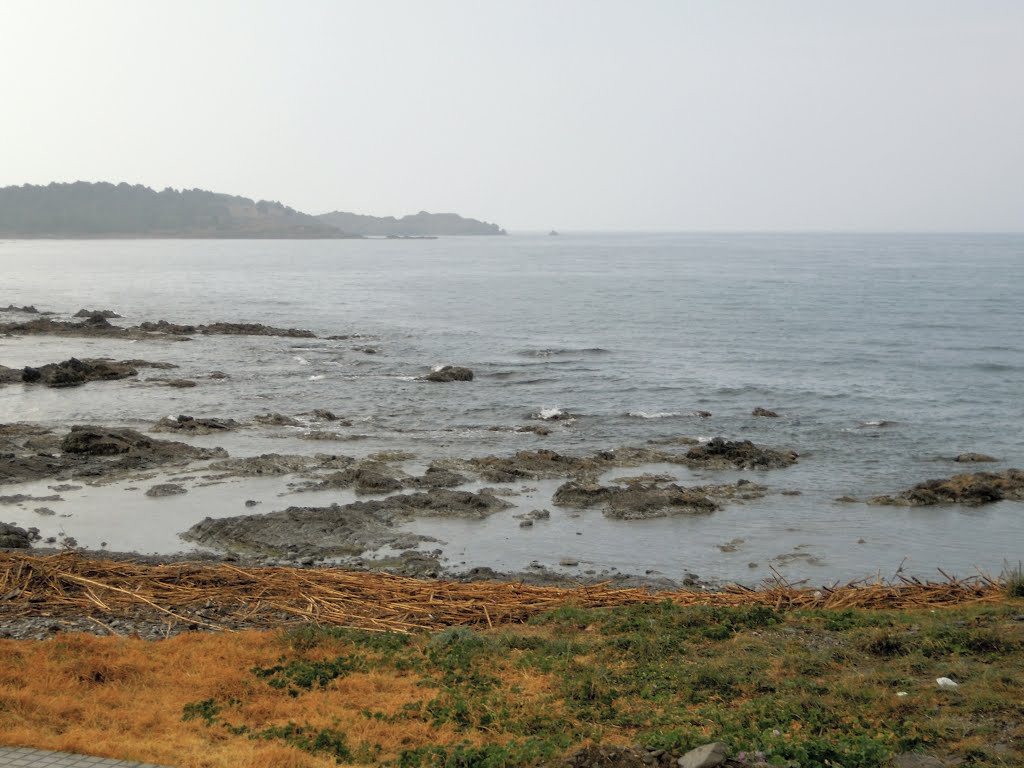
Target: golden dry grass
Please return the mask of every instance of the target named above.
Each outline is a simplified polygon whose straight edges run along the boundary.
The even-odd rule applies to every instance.
[[[235,736],[219,728],[181,719],[184,705],[208,699],[239,701],[231,716],[256,728],[292,722],[342,729],[353,742],[380,744],[383,755],[393,756],[401,749],[458,739],[451,726],[432,727],[428,722],[403,722],[400,727],[359,715],[366,708],[397,714],[405,704],[429,699],[434,692],[419,685],[419,675],[387,671],[355,673],[301,699],[286,696],[252,677],[251,668],[273,664],[283,651],[280,635],[272,632],[242,632],[229,635],[207,633],[182,635],[156,643],[135,639],[66,634],[44,642],[0,640],[0,744],[58,750],[190,768],[309,768],[336,764],[333,758],[313,755],[277,742]],[[542,680],[521,680],[525,700],[547,690]],[[341,642],[319,650],[326,657],[344,648]]]

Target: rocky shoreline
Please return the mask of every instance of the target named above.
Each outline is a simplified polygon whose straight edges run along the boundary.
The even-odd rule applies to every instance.
[[[571,453],[538,448],[497,455],[436,458],[424,464],[407,451],[381,451],[361,458],[333,452],[232,455],[225,448],[187,443],[192,438],[291,429],[291,436],[328,445],[353,438],[340,431],[353,423],[323,408],[294,414],[270,412],[244,419],[209,414],[154,417],[145,431],[118,425],[74,424],[62,429],[19,420],[0,424],[0,547],[78,547],[73,535],[42,537],[30,526],[5,522],[3,504],[31,509],[42,518],[56,515],[51,505],[62,503],[61,489],[131,483],[150,499],[182,496],[199,487],[253,478],[286,478],[288,502],[264,512],[253,499],[245,501],[247,514],[209,517],[182,527],[181,540],[217,553],[189,552],[186,559],[222,558],[234,562],[314,567],[333,565],[430,578],[522,581],[534,584],[614,582],[626,586],[667,587],[681,584],[714,587],[693,573],[674,580],[652,571],[627,575],[611,569],[590,568],[568,554],[515,572],[447,562],[437,537],[409,529],[418,520],[483,521],[494,516],[515,517],[517,528],[543,530],[553,507],[571,518],[590,510],[608,520],[628,522],[715,515],[735,506],[776,495],[799,495],[801,490],[769,483],[769,473],[798,465],[801,455],[791,448],[759,445],[750,440],[682,435],[596,451]],[[302,339],[317,338],[313,331],[251,323],[180,324],[164,320],[114,325],[121,316],[112,309],[82,309],[68,320],[55,319],[30,304],[2,309],[28,318],[0,324],[0,335],[185,341],[198,336],[268,336]],[[844,502],[896,506],[975,505],[1024,500],[1024,471],[962,473],[864,499],[841,497]],[[0,366],[0,385],[63,389],[137,378],[141,369],[170,370],[178,366],[168,362],[83,356],[23,369]],[[492,428],[546,437],[554,426],[571,429],[576,416],[554,411],[536,416],[544,423]],[[414,379],[454,387],[475,386],[473,370],[448,364]],[[535,508],[513,509],[517,497],[545,482],[557,483]],[[4,486],[46,482],[46,494],[3,494]],[[949,460],[962,464],[998,461],[984,453],[962,453]],[[341,495],[346,501],[302,504],[302,494]],[[192,387],[195,380],[153,377],[146,380],[170,387]],[[784,420],[777,412],[759,405],[748,412],[759,419]],[[714,480],[715,473],[757,472],[755,479]],[[664,467],[698,474],[702,482],[682,482]],[[817,563],[813,555],[797,550],[774,559],[781,564],[788,557]],[[718,545],[723,553],[737,550],[743,537]],[[637,469],[635,475],[610,476],[622,469]],[[229,374],[213,370],[210,379],[229,378]],[[238,492],[240,505],[246,494],[244,482]],[[376,348],[359,347],[359,351],[376,354]]]

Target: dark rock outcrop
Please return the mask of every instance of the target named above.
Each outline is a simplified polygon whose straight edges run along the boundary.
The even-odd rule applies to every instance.
[[[420,377],[421,380],[436,382],[472,381],[474,377],[472,370],[464,367],[447,365],[424,376]]]
[[[751,415],[757,417],[778,418],[779,414],[774,411],[761,407],[757,407],[753,410]]]
[[[120,362],[102,359],[83,359],[71,358],[63,362],[44,365],[37,368],[27,367],[23,369],[22,380],[26,383],[41,383],[54,388],[79,386],[90,381],[107,380],[118,380],[138,375],[138,369],[128,362]]]
[[[82,425],[74,425],[62,441],[61,448],[64,453],[94,456],[137,455],[146,454],[171,458],[200,459],[223,456],[224,452],[219,449],[199,449],[184,443],[154,439],[132,429]]]
[[[717,436],[707,443],[690,449],[685,455],[688,463],[714,469],[771,469],[789,467],[797,462],[798,454],[792,451],[781,451],[757,446],[750,441],[729,441]]]
[[[6,548],[13,549],[23,549],[31,547],[32,542],[39,539],[39,534],[38,529],[33,528],[25,529],[12,524],[0,522],[0,549]]]
[[[0,334],[21,335],[41,335],[67,337],[122,337],[131,338],[132,334],[128,330],[112,325],[101,318],[102,323],[62,321],[54,320],[47,317],[41,317],[24,322],[0,323]]]
[[[1024,470],[1010,469],[1001,473],[982,472],[955,475],[946,479],[933,479],[918,484],[893,496],[884,495],[871,498],[867,502],[874,505],[925,506],[956,503],[972,506],[977,506],[1004,500],[1024,501]]]
[[[72,316],[76,318],[90,318],[95,316],[99,316],[105,319],[115,319],[122,318],[123,316],[109,309],[99,310],[91,310],[82,308]]]
[[[309,330],[290,328],[280,328],[257,323],[218,322],[202,325],[171,323],[165,320],[143,322],[136,326],[125,328],[111,324],[102,313],[94,313],[77,322],[69,321],[60,321],[42,317],[23,322],[0,323],[0,334],[23,335],[41,335],[87,337],[111,337],[135,339],[147,339],[158,333],[176,340],[185,341],[189,337],[197,334],[218,335],[270,336],[300,338],[316,338],[315,334]]]

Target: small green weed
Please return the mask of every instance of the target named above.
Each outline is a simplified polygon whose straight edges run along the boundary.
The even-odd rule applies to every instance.
[[[362,657],[341,655],[330,661],[318,661],[302,659],[286,662],[283,657],[280,664],[270,667],[254,667],[251,672],[258,678],[266,680],[271,687],[288,691],[289,695],[295,697],[299,695],[300,689],[311,690],[314,685],[322,688],[334,680],[365,668],[365,661]]]
[[[186,704],[183,709],[182,721],[187,721],[200,719],[208,726],[212,725],[216,720],[221,708],[212,697],[202,701]]]
[[[308,725],[304,726],[299,726],[293,723],[289,723],[283,726],[273,726],[251,734],[250,737],[268,740],[279,740],[289,745],[310,753],[325,753],[333,757],[339,762],[352,760],[353,755],[348,745],[346,736],[343,732],[327,728],[321,729],[316,729]]]

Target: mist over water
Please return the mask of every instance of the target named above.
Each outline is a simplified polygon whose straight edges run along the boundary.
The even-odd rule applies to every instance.
[[[964,575],[978,567],[995,572],[1024,553],[1024,504],[1006,501],[984,507],[886,508],[836,502],[835,497],[893,493],[923,480],[968,471],[1024,467],[1024,235],[764,235],[592,234],[393,241],[0,241],[0,305],[33,303],[42,310],[115,309],[132,325],[144,320],[260,322],[349,339],[198,336],[187,342],[32,337],[0,339],[0,364],[20,367],[79,357],[139,358],[177,363],[174,376],[199,381],[194,389],[171,390],[145,381],[161,372],[143,370],[138,381],[96,383],[69,390],[0,387],[0,422],[95,423],[148,427],[161,416],[182,414],[243,419],[274,411],[290,415],[324,407],[351,421],[346,442],[309,442],[286,430],[255,430],[194,441],[225,446],[232,454],[336,452],[360,456],[383,449],[409,449],[425,464],[434,457],[503,454],[540,447],[581,454],[675,436],[740,438],[801,453],[797,467],[769,472],[699,472],[667,466],[683,482],[730,482],[742,476],[772,487],[770,496],[703,517],[624,522],[550,506],[554,484],[539,483],[516,504],[552,509],[551,524],[522,532],[508,513],[482,521],[418,521],[413,528],[449,542],[444,552],[455,562],[518,569],[571,554],[588,567],[754,581],[774,566],[788,575],[823,582],[897,570],[933,576],[937,567]],[[134,500],[62,521],[109,537],[119,525],[134,548],[174,551],[185,547],[174,535],[206,515],[243,514],[241,485],[234,503],[222,487],[171,500]],[[414,379],[443,363],[467,366],[477,375],[472,383],[430,384]],[[345,498],[280,497],[268,486],[260,512]],[[553,431],[546,437],[491,429],[535,423],[560,412],[573,418],[542,422]],[[1001,462],[973,467],[947,461],[968,450],[992,454]],[[2,506],[0,520],[41,525],[30,511]],[[87,488],[66,502],[88,507],[97,492]],[[778,420],[750,416],[758,405],[779,412]],[[130,530],[133,519],[153,529],[149,537]],[[717,546],[743,538],[732,553]],[[217,369],[231,378],[207,379]]]

